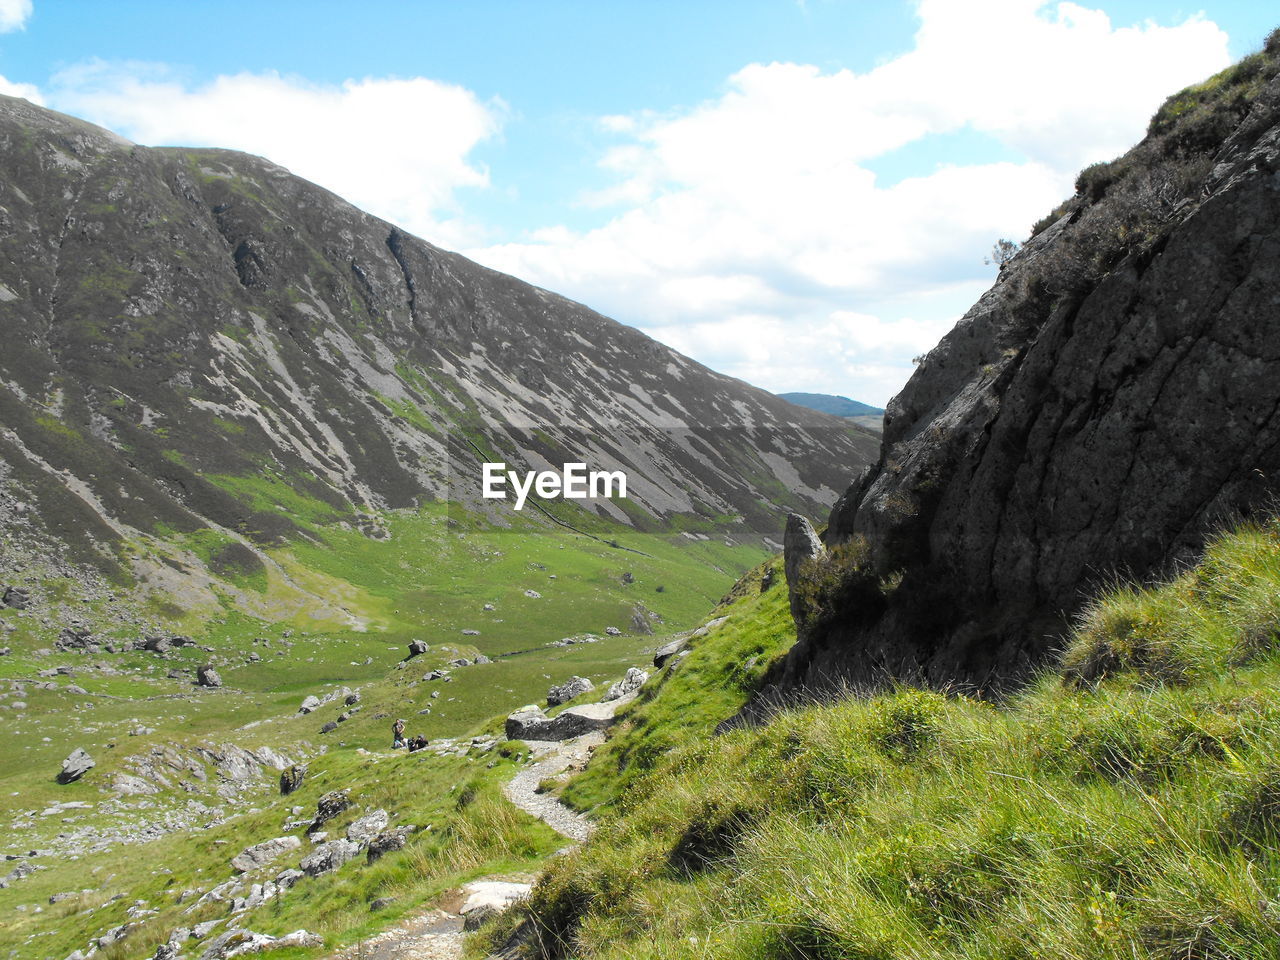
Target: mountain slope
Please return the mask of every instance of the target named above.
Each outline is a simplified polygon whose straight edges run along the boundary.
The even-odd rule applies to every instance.
[[[706,369],[636,331],[579,305],[429,245],[260,158],[222,150],[149,149],[21,100],[2,98],[0,106],[0,502],[10,563],[38,554],[48,563],[88,564],[119,583],[138,582],[168,593],[267,574],[284,580],[263,548],[308,540],[317,525],[350,524],[376,539],[387,534],[384,512],[445,500],[470,513],[481,509],[480,460],[494,459],[526,470],[585,460],[592,469],[626,469],[629,499],[554,505],[576,524],[624,524],[652,530],[671,524],[776,532],[780,509],[821,509],[835,498],[843,462],[872,459],[873,436]],[[195,536],[212,541],[206,553],[173,547]]]
[[[1123,157],[1082,171],[1075,196],[1042,222],[995,284],[931,352],[887,410],[882,455],[846,492],[830,515],[826,556],[811,561],[797,583],[801,637],[776,680],[784,687],[880,681],[890,677],[985,686],[1023,677],[1043,659],[1080,605],[1114,574],[1143,578],[1196,555],[1206,535],[1222,523],[1253,515],[1273,501],[1280,464],[1280,364],[1273,319],[1280,290],[1280,99],[1280,44],[1274,36],[1265,51],[1170,99],[1154,117],[1147,138]]]

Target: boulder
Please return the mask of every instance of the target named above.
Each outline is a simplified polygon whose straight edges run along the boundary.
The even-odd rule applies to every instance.
[[[532,885],[525,883],[494,881],[474,881],[464,886],[462,892],[466,898],[458,913],[464,918],[464,930],[475,931],[504,912],[517,902],[528,897]]]
[[[559,685],[553,686],[549,689],[546,700],[549,706],[556,706],[574,699],[580,695],[594,689],[594,685],[591,680],[578,676],[573,676],[567,681]]]
[[[567,709],[554,718],[550,718],[536,705],[527,706],[508,717],[505,726],[506,737],[511,740],[560,741],[571,739],[598,730],[604,729],[612,722],[613,711],[611,706],[603,704],[592,704]]]
[[[12,586],[6,586],[0,596],[0,605],[19,610],[25,610],[29,606],[30,594],[28,590]]]
[[[202,687],[215,688],[222,686],[222,680],[214,668],[208,665],[201,665],[197,671],[197,684]]]
[[[608,626],[604,629],[607,636],[618,636],[622,635],[621,629],[614,626]]]
[[[806,563],[822,555],[825,549],[808,519],[798,514],[792,513],[788,515],[784,535],[784,568],[789,591],[789,601],[793,618],[802,619],[804,614],[799,593],[802,570]]]
[[[654,668],[660,668],[669,660],[678,653],[682,651],[689,641],[689,637],[680,637],[657,649],[654,654],[653,661]]]
[[[251,931],[241,928],[237,928],[220,935],[210,942],[198,960],[231,960],[235,957],[287,948],[314,947],[323,946],[324,941],[320,936],[301,929],[280,937],[276,937]]]
[[[420,640],[416,640],[409,643],[408,648],[410,658],[425,654],[431,649],[428,644]]]
[[[321,701],[313,695],[309,695],[304,699],[299,708],[298,713],[304,715],[312,712],[321,706]]]
[[[350,706],[354,706],[360,702],[361,696],[359,692],[353,692],[348,694],[347,694],[344,700],[345,705]]]
[[[337,869],[357,855],[360,849],[357,844],[345,839],[337,839],[320,844],[312,853],[302,859],[298,868],[309,876],[317,876]]]
[[[347,829],[346,836],[348,840],[362,846],[366,844],[388,826],[389,820],[387,812],[382,809],[377,809],[352,822]]]
[[[332,732],[338,728],[338,722],[336,721],[329,721],[322,725],[319,732],[322,734],[326,734]]]
[[[313,833],[326,823],[332,820],[351,806],[352,802],[347,789],[328,792],[317,801],[317,813],[308,832]]]
[[[406,844],[409,836],[415,828],[411,826],[402,826],[378,834],[369,841],[366,853],[367,863],[372,864],[388,853],[402,849]]]
[[[623,679],[610,685],[605,695],[601,698],[603,702],[610,702],[629,695],[638,690],[649,679],[649,674],[643,670],[633,667],[628,669]]]
[[[308,768],[306,764],[294,764],[285,768],[280,774],[280,795],[287,795],[295,791],[304,781]]]
[[[77,748],[63,761],[61,769],[55,780],[60,784],[68,784],[80,779],[87,772],[95,766],[95,760],[82,748]]]
[[[265,841],[248,847],[231,860],[231,868],[242,873],[260,868],[290,850],[296,849],[301,846],[301,841],[295,836],[284,836]]]

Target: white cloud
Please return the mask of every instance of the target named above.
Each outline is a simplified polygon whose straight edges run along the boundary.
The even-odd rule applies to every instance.
[[[998,236],[1018,237],[1066,195],[1080,166],[1116,155],[1142,136],[1148,118],[1166,95],[1227,65],[1227,35],[1202,17],[1174,26],[1116,27],[1100,10],[1040,0],[921,0],[914,49],[865,73],[788,63],[751,64],[730,77],[723,96],[685,111],[602,118],[601,129],[619,142],[600,161],[616,177],[612,186],[583,198],[617,210],[606,224],[586,231],[546,228],[521,241],[468,251],[478,259],[562,292],[646,330],[709,365],[772,389],[820,389],[883,403],[910,374],[910,358],[931,346],[962,310],[907,320],[882,305],[917,294],[991,282],[980,261]],[[868,167],[896,149],[927,156],[929,136],[967,130],[994,139],[1000,152],[1017,151],[1022,161],[949,166],[943,155],[933,173],[884,185]]]
[[[10,32],[22,29],[33,12],[32,0],[0,0],[0,33]]]
[[[221,76],[204,86],[192,87],[167,67],[153,64],[93,62],[68,69],[54,77],[48,97],[56,107],[90,119],[147,145],[220,146],[259,154],[339,194],[356,205],[438,242],[459,244],[476,240],[472,228],[458,217],[457,189],[488,186],[488,172],[468,156],[477,145],[499,133],[505,109],[500,102],[483,102],[467,89],[424,78],[368,78],[325,86],[273,73]]]
[[[44,101],[38,88],[31,84],[11,81],[0,75],[0,94],[27,99],[33,103],[43,105]]]

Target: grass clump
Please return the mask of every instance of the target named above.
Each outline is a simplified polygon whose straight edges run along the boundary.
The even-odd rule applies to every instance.
[[[592,784],[602,826],[587,846],[551,864],[522,915],[533,934],[525,953],[538,958],[884,958],[1280,958],[1280,660],[1272,635],[1280,586],[1280,528],[1271,523],[1249,526],[1214,540],[1196,567],[1150,587],[1115,586],[1083,614],[1056,669],[1003,705],[910,689],[780,714],[766,727],[711,737],[712,717],[681,721],[666,707],[689,701],[677,669],[567,792]],[[743,591],[715,642],[718,656],[728,658],[786,598]],[[610,769],[659,738],[668,746],[612,794],[599,788],[594,767]],[[710,699],[727,713],[733,698],[713,685]],[[704,663],[699,679],[716,677]]]

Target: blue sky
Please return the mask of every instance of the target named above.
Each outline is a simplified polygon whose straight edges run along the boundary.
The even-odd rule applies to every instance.
[[[227,146],[262,154],[433,241],[560,292],[643,329],[711,366],[771,389],[834,392],[882,405],[911,374],[910,358],[930,347],[993,279],[982,258],[998,236],[1024,237],[1030,224],[1066,195],[1079,165],[1116,155],[1141,136],[1146,119],[1164,96],[1258,47],[1275,23],[1263,3],[1226,0],[1191,6],[1135,0],[1068,3],[1011,0],[643,2],[316,2],[0,0],[0,92],[15,93],[108,126],[140,142]]]

